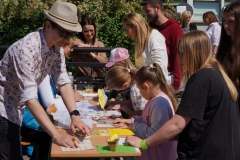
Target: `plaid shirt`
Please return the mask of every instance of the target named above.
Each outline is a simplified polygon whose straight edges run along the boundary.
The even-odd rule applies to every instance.
[[[69,78],[66,72],[65,58],[62,49],[54,46],[49,49],[43,34],[43,28],[38,31],[30,33],[10,46],[6,52],[3,58],[0,62],[0,114],[1,116],[18,125],[21,125],[23,112],[23,107],[25,102],[31,99],[37,99],[37,86],[39,85],[49,72],[54,75],[54,79],[57,85],[62,85],[70,82]]]

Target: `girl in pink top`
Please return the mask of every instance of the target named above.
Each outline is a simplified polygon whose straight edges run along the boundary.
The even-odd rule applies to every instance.
[[[165,123],[172,118],[177,108],[177,104],[175,99],[171,91],[170,87],[167,83],[165,79],[162,71],[158,64],[154,63],[149,66],[142,66],[136,74],[134,79],[139,90],[141,95],[147,100],[148,100],[143,111],[142,116],[134,116],[130,119],[121,119],[119,118],[114,121],[118,127],[123,128],[128,128],[132,130],[135,134],[137,136],[145,139],[153,134]],[[149,159],[154,160],[173,160],[177,159],[177,154],[176,150],[177,145],[177,141],[169,141],[159,145],[158,145],[147,150],[141,150],[142,154],[140,157],[136,157],[137,160],[145,160]]]

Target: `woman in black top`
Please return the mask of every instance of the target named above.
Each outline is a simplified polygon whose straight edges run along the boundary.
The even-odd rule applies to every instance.
[[[183,66],[185,73],[185,78],[188,79],[184,93],[180,104],[174,116],[167,122],[153,135],[142,141],[139,138],[131,136],[126,138],[126,142],[127,142],[136,147],[146,148],[155,146],[171,139],[178,135],[178,144],[177,151],[179,160],[193,159],[200,160],[240,160],[240,129],[239,124],[240,118],[239,109],[237,101],[237,91],[234,85],[217,60],[211,56],[212,52],[210,41],[206,33],[199,31],[192,31],[180,38],[178,47],[180,64]]]

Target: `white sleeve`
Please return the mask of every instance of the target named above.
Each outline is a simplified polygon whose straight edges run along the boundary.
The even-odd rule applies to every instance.
[[[152,63],[157,63],[161,68],[166,79],[167,81],[168,77],[168,72],[167,68],[168,64],[168,57],[166,47],[165,39],[163,35],[158,31],[157,30],[153,30],[148,43],[149,55],[152,61]]]
[[[141,94],[140,93],[139,89],[135,86],[137,85],[135,84],[131,87],[130,92],[130,96],[132,104],[132,106],[135,111],[140,110],[144,110],[145,106],[147,102],[147,100],[143,98]]]
[[[216,46],[220,45],[219,44],[221,32],[221,26],[217,23],[213,25],[212,41],[212,44]]]
[[[39,83],[38,90],[39,94],[43,104],[43,107],[46,108],[50,106],[51,104],[55,104],[55,101],[52,91],[50,84],[50,79],[48,74],[40,84]]]

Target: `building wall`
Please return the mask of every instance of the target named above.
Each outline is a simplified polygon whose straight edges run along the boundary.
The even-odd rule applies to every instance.
[[[229,4],[237,0],[184,0],[180,2],[174,2],[174,6],[178,7],[177,6],[183,3],[187,3],[188,4],[192,7],[193,11],[193,15],[191,21],[195,23],[197,26],[198,30],[202,30],[205,31],[207,27],[203,22],[202,17],[203,13],[208,12],[206,11],[211,11],[215,13],[216,14],[218,18],[220,23],[221,23],[222,13],[223,9]]]
[[[195,23],[197,27],[198,31],[199,30],[205,31],[207,29],[207,25],[206,25],[202,23]]]

